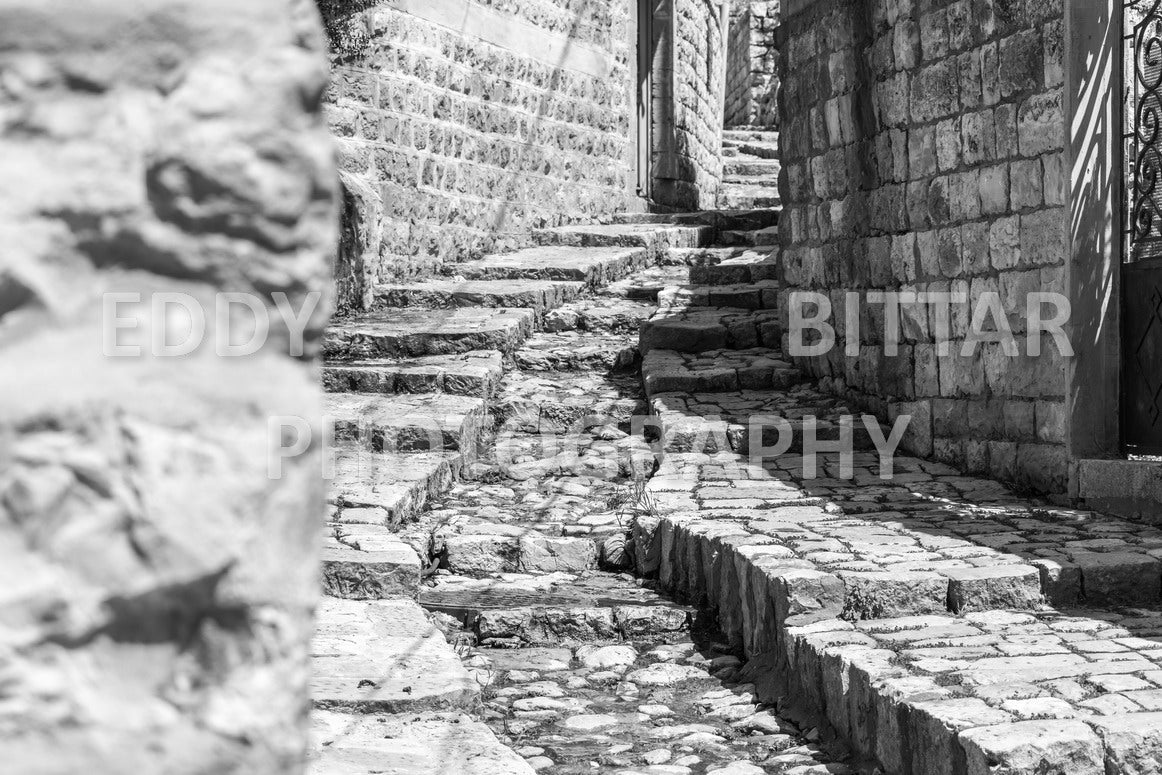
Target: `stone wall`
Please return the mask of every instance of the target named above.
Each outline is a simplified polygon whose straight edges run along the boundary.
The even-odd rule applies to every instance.
[[[1027,356],[1024,337],[1026,293],[1034,291],[1066,292],[1067,222],[1063,108],[1063,16],[1061,2],[860,0],[784,3],[780,58],[781,100],[784,293],[804,289],[830,293],[842,338],[845,291],[902,290],[964,293],[973,304],[987,292],[997,292],[1020,347],[1021,357],[1005,357],[998,342],[984,343],[967,357],[960,349],[970,324],[968,303],[953,306],[950,355],[938,356],[934,334],[939,328],[937,305],[904,305],[900,355],[884,355],[884,305],[862,303],[859,357],[846,357],[841,344],[827,355],[799,359],[801,365],[885,415],[912,414],[909,448],[975,472],[984,472],[1042,491],[1063,491],[1067,473],[1064,411],[1065,359],[1045,334],[1041,357]]]
[[[630,131],[634,44],[629,3],[600,0],[380,0],[320,0],[333,40],[333,82],[327,97],[327,120],[339,139],[340,159],[349,199],[367,227],[349,260],[354,285],[343,290],[358,298],[360,283],[416,277],[485,252],[518,247],[532,229],[591,219],[628,208],[633,200]]]
[[[748,0],[733,7],[729,25],[724,117],[725,127],[752,126],[772,127],[777,125],[778,63],[777,41],[779,18],[779,3],[766,0]]]
[[[656,92],[660,91],[654,102],[656,136],[653,149],[654,202],[669,207],[694,210],[714,208],[722,178],[721,148],[726,64],[726,17],[720,0],[665,0],[668,46],[654,75]]]
[[[271,415],[319,418],[322,400],[309,357],[326,319],[327,303],[306,307],[329,280],[327,260],[337,237],[333,148],[320,113],[327,74],[322,31],[314,5],[300,0],[269,0],[141,3],[122,0],[0,0],[0,175],[8,184],[0,188],[0,352],[0,528],[1,640],[0,769],[14,773],[298,773],[306,741],[308,646],[318,585],[317,537],[322,526],[323,496],[319,446],[287,463],[282,479],[269,477]],[[275,309],[274,293],[306,316],[307,356],[287,357],[288,331],[273,314],[267,345],[248,357],[221,358],[215,354],[217,293],[244,293],[262,312]],[[161,330],[174,345],[186,339],[179,306],[170,307],[169,327],[149,309],[161,293],[183,294],[207,319],[204,343],[186,356],[152,356],[149,334]],[[115,314],[127,326],[109,343],[142,346],[141,356],[107,356],[111,293],[141,294],[141,305],[123,299]],[[239,304],[239,331],[255,318]]]

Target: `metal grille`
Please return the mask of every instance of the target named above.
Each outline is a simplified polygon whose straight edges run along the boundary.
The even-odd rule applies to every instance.
[[[1122,269],[1123,385],[1122,433],[1125,451],[1130,454],[1162,454],[1162,180],[1162,0],[1128,0],[1123,7],[1122,65],[1123,121],[1123,194],[1122,203],[1123,265]]]

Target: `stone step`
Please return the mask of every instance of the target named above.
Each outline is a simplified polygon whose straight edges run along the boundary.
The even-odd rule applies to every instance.
[[[533,372],[554,371],[576,372],[581,371],[607,372],[628,370],[634,367],[639,356],[638,336],[633,334],[610,334],[598,335],[588,332],[567,331],[555,333],[538,333],[525,342],[524,346],[514,354],[514,360],[520,369]]]
[[[684,310],[662,309],[643,325],[640,336],[639,347],[643,355],[654,349],[674,350],[681,352],[703,352],[713,350],[733,349],[738,350],[758,347],[779,348],[781,333],[777,315],[767,311],[754,311],[731,308],[692,308]]]
[[[772,279],[755,283],[728,285],[687,285],[668,288],[659,294],[659,310],[700,307],[719,307],[752,310],[775,310],[778,305],[780,284]]]
[[[533,330],[535,312],[527,309],[491,309],[469,308],[431,310],[409,309],[376,310],[333,322],[326,329],[323,348],[325,357],[330,360],[363,360],[455,354],[483,350],[495,350],[510,354]]]
[[[721,234],[720,239],[724,244],[733,245],[742,245],[760,247],[772,247],[780,244],[780,234],[778,226],[756,230],[726,231]]]
[[[683,265],[665,265],[641,270],[626,278],[610,285],[604,293],[632,300],[656,302],[660,292],[669,286],[689,284],[690,269]]]
[[[325,535],[322,552],[323,580],[323,593],[336,598],[355,600],[376,600],[406,598],[414,598],[419,592],[422,566],[419,554],[395,533],[383,526],[363,524],[330,525]]]
[[[346,524],[364,524],[394,527],[418,515],[431,500],[447,490],[457,476],[460,466],[460,455],[442,452],[397,454],[370,451],[359,446],[338,445],[332,448],[331,475],[327,482],[329,511],[328,521]]]
[[[737,251],[731,256],[717,261],[707,260],[693,264],[690,269],[690,283],[698,285],[734,285],[777,280],[779,271],[779,253],[777,249],[759,249]]]
[[[336,440],[340,442],[355,442],[375,452],[429,452],[441,450],[457,450],[469,455],[474,454],[485,424],[486,406],[482,399],[444,394],[405,394],[385,396],[363,394],[327,393],[324,400],[325,416],[334,423]]]
[[[803,375],[789,362],[784,360],[780,351],[766,348],[755,348],[746,350],[717,350],[695,354],[663,350],[652,350],[644,356],[642,366],[643,380],[648,398],[661,393],[699,393],[732,392],[742,390],[777,390],[802,381]]]
[[[777,141],[763,141],[751,139],[724,141],[724,146],[728,145],[739,154],[744,154],[748,156],[771,160],[777,160],[781,159],[780,147]]]
[[[657,305],[650,303],[618,298],[596,298],[573,303],[552,311],[545,317],[544,328],[548,332],[579,331],[629,334],[638,332],[642,323],[653,315],[657,309]]]
[[[412,600],[356,601],[323,597],[316,612],[316,630],[311,646],[310,694],[316,708],[349,710],[364,713],[386,712],[403,713],[469,707],[479,695],[479,688],[439,629],[430,623],[423,609]]]
[[[387,394],[404,393],[443,393],[468,396],[489,400],[494,395],[503,373],[503,355],[497,351],[471,351],[466,353],[395,360],[339,361],[326,363],[323,368],[323,385],[328,392],[350,392]]]
[[[375,305],[379,307],[410,307],[445,308],[468,307],[532,309],[540,315],[578,297],[585,287],[582,281],[525,280],[478,280],[434,279],[405,285],[379,285],[374,290]]]
[[[779,182],[777,174],[769,174],[746,175],[724,175],[723,182],[726,187],[735,186],[760,187],[765,187],[768,191],[777,193]]]
[[[726,183],[719,189],[718,202],[724,208],[740,209],[773,208],[781,206],[781,201],[776,182],[771,185],[758,185],[751,183]]]
[[[541,577],[511,573],[505,580],[441,577],[434,586],[421,590],[419,601],[426,608],[453,616],[474,633],[482,645],[495,647],[554,646],[565,644],[619,642],[647,637],[660,642],[689,631],[695,616],[694,609],[674,603],[645,588],[619,578],[557,573]]]
[[[607,247],[614,246],[646,249],[648,255],[647,262],[653,264],[659,254],[672,247],[695,247],[708,244],[714,235],[714,228],[703,225],[642,224],[611,224],[599,225],[568,226],[533,231],[533,237],[538,244],[550,246],[595,247]],[[615,277],[609,281],[621,278]]]
[[[864,423],[861,412],[836,400],[821,403],[814,408],[815,414],[805,417],[802,411],[802,403],[791,390],[779,390],[749,390],[697,393],[675,392],[650,394],[651,413],[658,419],[665,453],[700,453],[711,454],[731,452],[741,455],[749,455],[752,436],[756,446],[773,447],[780,439],[780,428],[773,418],[784,418],[791,433],[789,452],[800,453],[803,448],[805,426],[811,424],[816,440],[829,442],[841,439],[843,417],[851,417],[852,450],[875,450],[873,437]],[[883,438],[887,438],[891,430],[877,423]]]
[[[597,568],[597,548],[592,538],[569,536],[547,536],[520,526],[488,525],[466,526],[467,532],[444,536],[439,557],[440,567],[454,574],[468,575],[504,573],[578,573]]]
[[[734,157],[728,161],[724,162],[723,171],[726,181],[734,177],[768,177],[773,176],[777,178],[781,165],[777,159],[768,159],[755,156],[744,155]]]
[[[618,425],[631,422],[633,417],[648,412],[648,406],[640,396],[640,381],[636,375],[619,375],[564,372],[518,372],[506,376],[493,410],[496,426],[527,432],[537,432],[545,428],[572,429],[580,423]]]
[[[723,129],[723,140],[724,144],[736,145],[756,141],[773,144],[778,144],[779,132],[775,127],[747,127],[745,128],[737,128]]]
[[[662,224],[712,226],[717,232],[730,229],[758,229],[777,225],[780,214],[778,210],[768,209],[755,209],[751,210],[714,210],[672,214],[642,213],[615,214],[612,222],[620,224]]]
[[[308,775],[369,775],[374,772],[386,775],[534,775],[534,768],[500,741],[486,725],[463,713],[355,714],[316,710],[311,717],[311,745],[307,769]]]
[[[621,245],[579,248],[559,245],[542,245],[508,254],[487,256],[479,260],[456,265],[455,271],[466,278],[474,280],[518,280],[525,279],[583,283],[590,287],[599,287],[619,279],[647,265],[650,261],[649,251],[638,245]]]

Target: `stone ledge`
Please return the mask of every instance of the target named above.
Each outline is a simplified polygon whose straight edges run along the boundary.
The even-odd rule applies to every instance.
[[[1162,525],[1162,461],[1102,460],[1091,459],[1078,461],[1077,476],[1077,497],[1091,507],[1155,525]]]

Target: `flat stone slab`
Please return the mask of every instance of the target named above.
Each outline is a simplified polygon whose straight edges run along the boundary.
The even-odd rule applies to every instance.
[[[780,284],[772,279],[758,282],[741,284],[685,285],[665,289],[659,294],[658,303],[660,308],[718,307],[753,310],[774,310],[778,307]]]
[[[331,475],[327,481],[329,512],[328,519],[333,522],[395,526],[417,515],[433,498],[450,488],[459,467],[460,455],[445,452],[408,454],[375,452],[354,445],[337,445],[330,463]]]
[[[332,711],[314,710],[311,720],[311,743],[307,770],[310,775],[367,775],[371,773],[386,775],[534,775],[535,771],[526,761],[500,742],[486,725],[463,713],[424,713],[356,715]]]
[[[650,267],[635,273],[624,279],[612,284],[605,289],[606,293],[632,300],[656,302],[660,292],[669,287],[689,284],[690,269],[683,265],[663,265],[665,266]]]
[[[723,173],[728,180],[734,176],[762,176],[767,177],[778,174],[782,164],[777,159],[766,159],[748,155],[738,156],[724,160]]]
[[[544,371],[540,372],[512,372],[506,375],[493,410],[496,426],[512,431],[538,432],[542,430],[563,430],[598,424],[619,425],[647,412],[649,407],[640,396],[640,380],[634,375],[601,373]]]
[[[602,286],[619,279],[647,265],[650,254],[642,246],[634,244],[609,243],[610,246],[580,248],[575,246],[552,244],[522,250],[511,254],[487,256],[479,260],[457,265],[454,269],[466,278],[474,280],[519,280],[523,279],[580,282],[592,287]]]
[[[533,231],[533,238],[542,245],[562,245],[592,247],[620,246],[647,248],[652,255],[669,248],[680,247],[695,247],[708,244],[713,235],[713,227],[701,225],[688,226],[664,224],[613,224],[609,225],[591,225],[569,226]]]
[[[395,360],[338,361],[325,364],[323,370],[323,385],[328,392],[395,393],[445,393],[489,399],[494,395],[503,372],[503,355],[496,351],[473,351],[464,353]]]
[[[651,350],[643,357],[642,372],[647,396],[670,392],[702,393],[778,389],[790,386],[804,379],[800,371],[784,359],[780,351],[766,348],[752,348],[745,350],[716,350],[700,353],[685,353],[668,350]]]
[[[311,666],[310,693],[316,708],[393,713],[468,707],[479,694],[479,688],[441,632],[429,622],[423,609],[412,600],[374,601],[341,600],[327,597],[321,600],[316,617],[316,632],[311,645]]]
[[[773,179],[763,183],[724,183],[719,190],[718,200],[719,206],[730,209],[776,208],[781,205],[777,179]]]
[[[407,597],[414,598],[419,590],[422,564],[417,552],[396,534],[384,526],[363,524],[331,525],[324,538],[322,553],[324,594],[334,597],[355,600],[377,600]]]
[[[485,423],[486,403],[478,398],[445,394],[404,394],[388,396],[344,393],[327,393],[324,400],[325,417],[334,423],[336,441],[357,442],[373,451],[395,452],[453,450],[468,452],[474,451]]]
[[[636,334],[644,321],[649,319],[657,310],[657,306],[651,303],[613,297],[589,299],[571,303],[550,312],[546,315],[544,326],[546,330],[551,332],[570,331],[605,332],[627,334]]]
[[[385,307],[412,307],[443,308],[466,307],[506,308],[528,308],[542,314],[576,298],[586,285],[579,281],[527,280],[477,280],[435,279],[406,285],[380,285],[375,288],[375,304]]]
[[[643,355],[654,349],[660,349],[684,352],[699,352],[728,349],[747,349],[758,347],[776,348],[780,346],[781,330],[777,315],[772,312],[754,311],[730,308],[663,309],[642,325],[639,345]]]
[[[634,334],[620,334],[593,332],[564,331],[555,333],[545,332],[531,336],[513,356],[516,363],[523,371],[565,371],[572,372],[594,370],[603,372],[629,369],[635,365],[638,354],[638,336]]]
[[[331,360],[363,360],[383,358],[402,358],[460,353],[483,350],[497,350],[507,354],[515,349],[532,331],[536,312],[528,309],[496,308],[417,309],[407,308],[370,311],[354,317],[332,322],[326,330],[323,349],[325,357]]]

